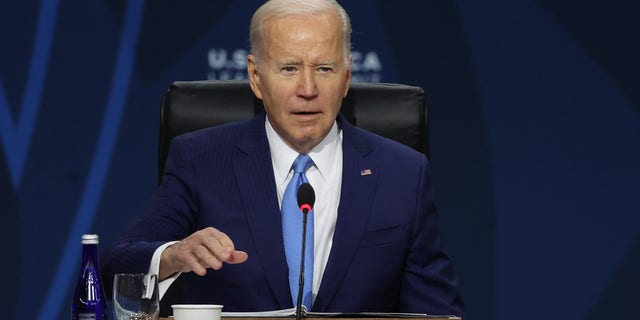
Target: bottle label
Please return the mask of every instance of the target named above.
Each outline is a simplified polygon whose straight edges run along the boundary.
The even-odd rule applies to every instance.
[[[78,320],[96,320],[96,314],[94,313],[82,313],[78,314]]]

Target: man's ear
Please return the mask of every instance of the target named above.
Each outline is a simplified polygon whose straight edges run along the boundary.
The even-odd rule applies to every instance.
[[[258,99],[263,99],[260,86],[260,77],[257,62],[255,56],[249,54],[247,57],[247,70],[249,81],[249,83],[254,94]]]

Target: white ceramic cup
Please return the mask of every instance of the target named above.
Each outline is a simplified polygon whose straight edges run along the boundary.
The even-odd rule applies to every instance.
[[[222,305],[194,304],[176,304],[171,306],[173,310],[173,315],[175,320],[221,320]]]

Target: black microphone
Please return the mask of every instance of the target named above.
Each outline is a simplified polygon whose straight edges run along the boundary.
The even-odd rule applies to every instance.
[[[304,183],[299,188],[297,192],[297,202],[299,207],[303,214],[303,231],[302,236],[301,259],[300,267],[299,286],[296,308],[296,320],[300,320],[302,309],[302,302],[304,286],[304,269],[306,240],[307,220],[308,214],[313,208],[315,201],[315,193],[312,187],[309,183]]]
[[[297,201],[300,208],[303,213],[306,214],[311,211],[315,201],[315,193],[313,187],[308,183],[303,183],[299,188],[297,192]]]

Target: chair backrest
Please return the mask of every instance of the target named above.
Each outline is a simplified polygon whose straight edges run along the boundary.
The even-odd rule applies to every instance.
[[[161,179],[171,139],[176,136],[188,132],[229,122],[253,118],[258,112],[264,112],[261,100],[257,99],[251,91],[248,81],[203,81],[179,81],[172,84],[162,98],[159,141],[158,176]],[[352,124],[377,134],[397,141],[428,155],[427,109],[423,89],[419,87],[386,83],[352,83],[347,96],[343,100],[341,112]]]

